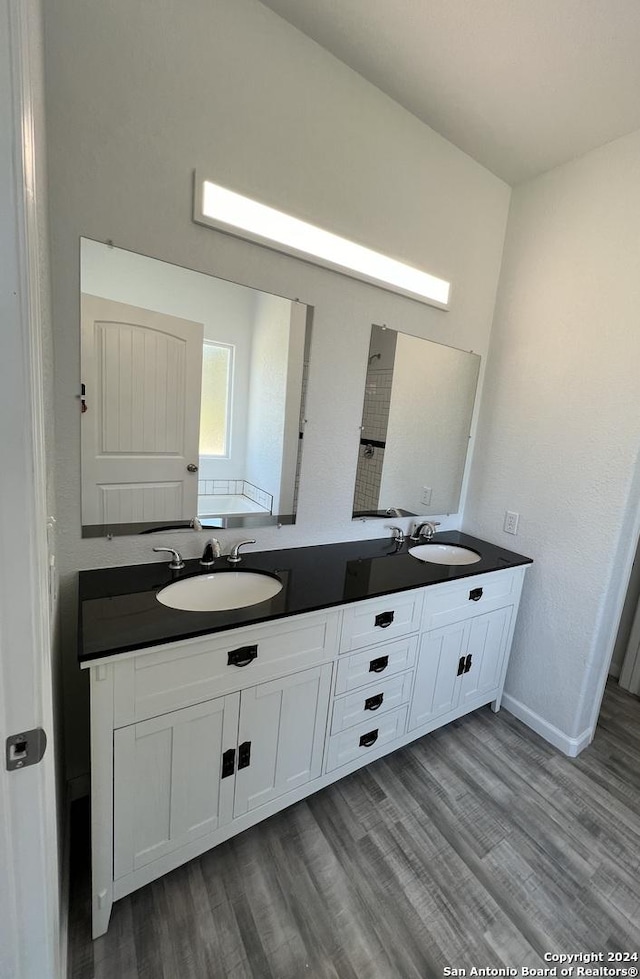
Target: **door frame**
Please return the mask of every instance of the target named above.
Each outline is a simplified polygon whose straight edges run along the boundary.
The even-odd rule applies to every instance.
[[[0,691],[0,732],[3,761],[0,771],[0,866],[3,876],[0,899],[0,972],[11,979],[57,979],[61,975],[57,809],[55,780],[51,640],[47,531],[43,364],[41,323],[46,311],[46,209],[40,191],[43,89],[41,12],[38,0],[0,0],[0,73],[2,77],[0,156],[0,205],[6,220],[0,222],[0,301],[2,309],[3,356],[0,360],[0,427],[3,456],[3,491],[0,497]],[[43,726],[49,742],[43,759],[38,765],[7,773],[4,763],[4,739],[12,733]]]

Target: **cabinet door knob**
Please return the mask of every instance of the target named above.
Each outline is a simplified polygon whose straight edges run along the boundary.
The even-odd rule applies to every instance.
[[[364,707],[365,710],[375,711],[381,706],[383,702],[384,694],[380,692],[380,694],[370,697],[365,700]]]
[[[257,644],[238,648],[228,652],[228,666],[245,667],[258,657],[258,648]]]
[[[370,661],[369,672],[374,672],[378,673],[384,671],[388,665],[389,657],[386,655]]]
[[[379,732],[378,729],[376,729],[361,736],[359,740],[359,746],[364,747],[370,747],[377,741]]]
[[[221,777],[224,778],[233,775],[235,770],[235,748],[231,748],[224,752],[222,758],[222,768]]]
[[[376,627],[385,628],[389,627],[392,623],[394,619],[394,611],[387,611],[376,615],[374,623]]]
[[[246,741],[238,747],[238,770],[248,767],[251,761],[251,741]]]
[[[463,655],[459,660],[457,672],[457,676],[458,676],[462,675],[465,670],[465,658]]]
[[[467,673],[470,671],[472,663],[472,654],[468,654],[466,658],[464,669],[464,672]]]

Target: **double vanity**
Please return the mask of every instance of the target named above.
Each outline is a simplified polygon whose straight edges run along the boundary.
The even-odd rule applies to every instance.
[[[222,557],[206,572],[195,559],[176,572],[165,563],[80,572],[79,653],[81,666],[90,670],[91,704],[93,937],[106,933],[113,902],[263,819],[374,760],[487,703],[499,707],[523,579],[530,559],[457,532],[446,532],[411,555],[408,543],[381,539],[245,554],[235,567]],[[253,604],[209,611],[174,608],[157,598],[183,592],[178,604],[198,605],[211,592],[206,579],[225,585],[223,604],[252,600]],[[260,592],[236,599],[243,577],[272,583],[272,596],[262,600]],[[440,551],[438,561],[464,558],[451,549],[465,548],[475,563],[453,565],[425,560],[424,548]]]

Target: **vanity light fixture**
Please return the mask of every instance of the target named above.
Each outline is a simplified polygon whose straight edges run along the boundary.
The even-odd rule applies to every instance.
[[[195,174],[194,221],[267,246],[283,253],[292,255],[446,310],[449,304],[450,286],[449,282],[382,254],[225,188],[209,180],[199,178]]]

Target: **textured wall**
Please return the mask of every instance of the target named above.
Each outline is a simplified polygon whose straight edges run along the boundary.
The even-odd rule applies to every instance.
[[[640,133],[631,134],[516,189],[513,194],[487,374],[463,527],[535,558],[526,584],[505,691],[546,723],[575,739],[588,730],[605,676],[637,536],[637,459],[640,442],[640,331],[638,327],[640,312]],[[506,508],[521,513],[517,538],[501,533]]]

